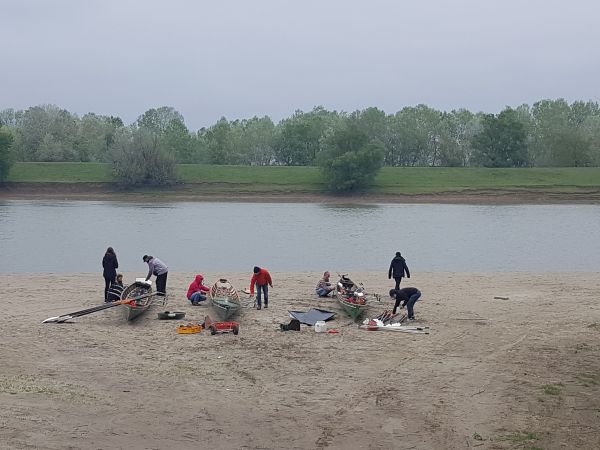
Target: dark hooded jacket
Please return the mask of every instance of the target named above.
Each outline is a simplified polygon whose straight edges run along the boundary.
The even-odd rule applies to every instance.
[[[405,276],[410,279],[410,272],[405,260],[402,256],[396,256],[392,259],[388,273],[388,278],[401,278]]]
[[[116,270],[118,267],[118,261],[116,255],[110,253],[106,253],[103,258],[102,264],[103,268],[103,274],[104,278],[110,279],[114,280],[117,275]]]

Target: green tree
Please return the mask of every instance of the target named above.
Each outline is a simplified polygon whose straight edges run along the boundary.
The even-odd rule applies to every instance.
[[[390,119],[390,133],[391,137],[388,141],[386,160],[389,165],[400,166],[435,166],[440,164],[441,143],[440,130],[442,119],[442,113],[424,105],[418,105],[414,107],[405,107]]]
[[[384,148],[380,142],[370,142],[366,132],[360,128],[358,118],[354,115],[347,119],[345,123],[334,130],[324,140],[324,148],[319,157],[319,164],[328,189],[334,192],[347,193],[362,190],[372,183],[383,163],[384,153]]]
[[[154,133],[143,128],[130,128],[121,130],[117,135],[112,147],[113,163],[112,163],[114,175],[120,183],[126,186],[149,186],[170,185],[176,183],[176,167],[174,155],[164,148],[160,138]]]
[[[75,147],[78,134],[78,118],[69,112],[54,105],[42,105],[29,108],[24,112],[20,129],[21,139],[19,159],[26,161],[80,161]]]
[[[14,161],[13,157],[11,153],[11,148],[14,140],[12,134],[7,131],[0,128],[0,182],[4,182],[7,178],[11,167]]]
[[[93,113],[88,113],[82,117],[79,123],[78,135],[75,146],[80,161],[103,162],[110,162],[110,148],[114,140],[118,129],[123,128],[123,123],[120,118],[111,116],[100,116]]]
[[[242,121],[242,137],[239,144],[241,147],[240,152],[243,157],[243,163],[255,166],[269,166],[275,159],[275,150],[274,146],[275,140],[275,125],[269,116],[255,117],[251,119]]]
[[[472,153],[472,138],[479,130],[479,121],[477,117],[468,110],[463,109],[459,110],[454,110],[449,113],[442,113],[441,120],[439,126],[439,149],[437,162],[439,166],[446,167],[463,167],[468,166]]]
[[[173,119],[167,126],[160,138],[163,144],[165,149],[174,155],[177,163],[189,163],[193,162],[194,143],[189,131],[183,122],[178,119]]]
[[[364,110],[355,112],[358,121],[358,125],[366,134],[370,141],[377,141],[384,142],[387,134],[387,117],[385,112],[375,107],[371,107]]]
[[[275,153],[278,163],[292,166],[311,165],[315,164],[318,155],[321,150],[321,140],[327,131],[335,127],[338,120],[338,115],[327,111],[321,107],[317,107],[307,114],[301,111],[296,111],[293,116],[280,122],[275,146]]]
[[[16,110],[9,108],[0,111],[0,126],[16,127],[20,127],[22,122],[24,112],[21,110],[14,111]]]
[[[582,132],[589,145],[589,157],[590,165],[595,166],[600,166],[600,115],[595,115],[587,118],[582,125]]]
[[[531,111],[532,118],[531,137],[532,154],[536,165],[541,166],[586,166],[593,162],[593,149],[594,141],[590,139],[588,125],[591,118],[600,116],[598,104],[591,102],[574,102],[571,106],[563,99],[543,100],[534,104]]]
[[[144,128],[155,133],[160,134],[164,133],[172,121],[178,120],[184,124],[184,118],[177,110],[172,107],[166,106],[156,108],[152,108],[148,110],[137,119],[137,127]]]
[[[475,163],[487,167],[523,167],[528,165],[529,161],[527,146],[527,137],[523,123],[519,120],[519,116],[517,112],[511,108],[507,108],[497,115],[489,114],[484,115],[482,119],[482,131],[473,137],[473,143],[474,153],[473,158]]]
[[[223,116],[216,124],[211,127],[204,133],[203,137],[206,143],[206,148],[209,161],[212,164],[221,164],[225,165],[232,164],[236,164],[236,160],[234,156],[234,142],[232,128],[228,120]]]

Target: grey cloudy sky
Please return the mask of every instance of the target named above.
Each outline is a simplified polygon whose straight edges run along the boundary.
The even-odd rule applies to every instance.
[[[0,108],[20,109],[51,102],[80,115],[90,112],[120,116],[128,124],[149,108],[167,105],[180,110],[191,130],[211,125],[222,116],[232,119],[268,115],[275,121],[291,115],[295,109],[310,110],[317,104],[331,110],[351,111],[375,105],[389,113],[421,103],[446,111],[463,107],[473,111],[499,112],[504,106],[516,106],[546,98],[599,101],[600,97],[599,76],[600,2],[596,0],[362,0],[188,0],[0,0],[0,59]]]

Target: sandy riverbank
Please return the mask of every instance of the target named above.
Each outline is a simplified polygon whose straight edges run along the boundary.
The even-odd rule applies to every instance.
[[[81,318],[71,324],[40,324],[44,318],[102,303],[103,280],[99,274],[48,274],[14,275],[0,274],[0,291],[2,342],[0,349],[0,448],[73,449],[323,448],[414,449],[523,449],[596,449],[600,447],[600,273],[536,274],[472,274],[418,273],[404,284],[420,287],[424,296],[415,309],[419,323],[432,327],[429,336],[359,330],[331,300],[318,300],[311,291],[319,273],[275,273],[269,310],[243,310],[240,335],[177,335],[177,322],[159,321],[152,311],[134,323],[124,323],[117,308]],[[318,334],[306,326],[299,332],[280,332],[278,324],[289,321],[286,311],[308,309],[311,305],[339,312],[329,327],[340,329],[341,335]],[[200,320],[211,307],[191,307],[184,296],[193,273],[169,274],[170,310],[184,310],[189,320]],[[383,273],[352,273],[372,292],[385,292],[391,285]],[[227,274],[238,287],[247,287],[248,274]],[[376,315],[391,304],[373,302],[370,312]],[[125,274],[128,281],[139,274]],[[218,274],[205,274],[212,281]]]

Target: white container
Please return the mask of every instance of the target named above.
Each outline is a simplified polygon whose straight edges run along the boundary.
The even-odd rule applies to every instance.
[[[327,327],[325,321],[317,321],[314,326],[315,332],[325,332],[327,331]]]

